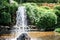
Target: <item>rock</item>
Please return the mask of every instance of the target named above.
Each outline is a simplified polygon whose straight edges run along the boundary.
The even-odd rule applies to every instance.
[[[16,39],[18,40],[30,40],[30,37],[25,33],[24,33],[19,36],[20,37]]]

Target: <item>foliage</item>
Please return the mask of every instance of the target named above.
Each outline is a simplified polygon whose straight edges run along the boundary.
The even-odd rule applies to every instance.
[[[28,3],[28,4],[23,5],[26,6],[27,13],[27,17],[28,16],[30,21],[32,25],[36,25],[38,29],[39,28],[40,29],[41,28],[45,28],[46,29],[55,27],[54,26],[57,22],[57,17],[53,11],[53,10],[48,7],[38,7],[37,5],[33,5]]]
[[[0,3],[1,4],[4,2],[8,2],[9,4],[9,0],[1,0]]]
[[[56,14],[58,18],[57,19],[57,23],[56,28],[59,28],[60,26],[60,6],[58,5],[54,7],[55,14]]]
[[[29,2],[40,3],[47,3],[45,2],[50,3],[57,3],[59,1],[57,0],[14,0],[18,2],[18,3],[21,2],[19,3]]]
[[[50,9],[48,10],[44,9],[46,10],[42,9],[41,11],[41,7],[39,11],[41,12],[39,12],[40,18],[36,20],[39,20],[36,24],[38,28],[42,28],[46,29],[46,30],[50,28],[50,29],[55,27],[53,26],[55,25],[57,21],[57,17],[54,13],[54,11],[53,13]],[[37,16],[37,18],[38,18],[38,17]]]
[[[23,1],[21,0],[13,0],[19,3]]]
[[[10,13],[9,13],[4,12],[0,13],[0,24],[2,24],[0,25],[5,24],[5,25],[11,22],[11,17]]]
[[[0,3],[2,4],[0,5],[0,13],[2,17],[4,16],[4,17],[7,16],[6,18],[3,18],[2,19],[0,18],[0,20],[2,20],[2,21],[0,21],[0,26],[2,22],[2,25],[5,25],[5,24],[8,25],[8,24],[15,24],[15,16],[16,16],[16,11],[18,7],[18,4],[16,2],[10,3],[8,2],[8,0],[2,0]],[[9,21],[6,21],[6,20],[9,20]],[[10,16],[8,17],[8,15]],[[4,21],[4,23],[2,21]],[[9,19],[6,19],[9,18]],[[10,20],[12,20],[10,21]],[[3,14],[3,15],[2,14]],[[5,20],[4,20],[5,19]],[[9,19],[10,19],[10,20]]]
[[[41,10],[45,9],[48,10],[51,8],[47,6],[40,6]]]
[[[31,23],[32,24],[36,24],[34,22],[35,14],[34,9],[37,13],[36,7],[37,5],[33,3],[32,4],[28,3],[24,4],[22,4],[26,7],[26,11],[28,12],[26,12],[28,16]]]
[[[59,18],[60,14],[60,6],[59,5],[54,7],[55,13]]]
[[[53,3],[58,1],[55,0],[26,0],[29,2],[33,2],[42,3],[46,2],[49,3]]]
[[[15,3],[11,3],[13,4],[10,4],[9,8],[9,12],[11,15],[11,19],[12,21],[11,20],[12,25],[16,23],[16,12],[18,7],[18,3],[17,6]]]
[[[56,28],[55,31],[55,32],[59,32],[60,34],[60,28]]]

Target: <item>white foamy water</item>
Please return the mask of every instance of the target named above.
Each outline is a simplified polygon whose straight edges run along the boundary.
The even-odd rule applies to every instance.
[[[20,6],[20,8],[19,6],[16,14],[16,26],[14,27],[19,28],[15,30],[17,31],[18,29],[17,35],[15,39],[16,39],[23,33],[27,33],[28,29],[26,28],[28,28],[27,23],[27,19],[26,10],[24,6]]]
[[[16,24],[18,28],[19,26],[20,32],[21,32],[25,33],[27,30],[27,26],[28,28],[27,23],[27,19],[26,10],[24,6],[20,6],[18,9],[17,13]]]
[[[14,38],[13,39],[6,39],[6,40],[17,40],[17,39],[22,33],[27,33],[28,30],[27,28],[29,27],[27,26],[27,15],[26,15],[26,10],[24,6],[20,6],[20,7],[19,6],[17,12],[16,12],[16,25],[14,26],[16,29],[14,31],[16,31],[17,34],[17,36]],[[18,28],[18,29],[17,28]]]

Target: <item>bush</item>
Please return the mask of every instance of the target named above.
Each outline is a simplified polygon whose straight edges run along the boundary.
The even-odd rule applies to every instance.
[[[54,28],[54,26],[57,23],[57,16],[54,13],[53,11],[51,11],[50,9],[49,10],[46,9],[44,10],[44,8],[43,9],[40,8],[40,10],[39,10],[40,12],[39,13],[38,16],[40,15],[40,18],[39,17],[36,17],[40,19],[35,20],[39,22],[36,22],[36,24],[38,28],[42,28],[48,30],[50,29],[50,30]],[[39,21],[38,20],[39,20]]]
[[[60,28],[56,28],[55,31],[56,32],[60,33]]]
[[[55,13],[59,18],[60,16],[60,6],[59,5],[54,7]]]
[[[11,25],[15,25],[16,23],[16,12],[18,8],[18,4],[15,2],[11,4],[10,4],[9,8],[9,12],[11,15],[11,21],[12,19],[11,24]]]
[[[34,26],[35,22],[34,23],[35,20],[35,11],[37,13],[38,10],[36,10],[37,5],[34,3],[29,4],[31,3],[29,3],[25,3],[27,4],[23,4],[26,8],[26,12],[29,20],[31,21],[29,21],[31,25],[32,23]]]
[[[2,14],[3,13],[2,17],[4,15],[5,16],[11,15],[9,16],[11,20],[10,24],[9,23],[8,21],[6,21],[6,20],[8,20],[7,17],[3,24],[3,22],[1,22],[2,23],[2,25],[5,25],[5,22],[7,26],[8,24],[10,25],[14,25],[16,23],[16,11],[18,7],[18,3],[14,1],[13,3],[10,4],[8,1],[8,0],[5,0],[5,1],[3,0],[1,1],[1,5],[0,5],[0,13]],[[0,18],[1,21],[1,18]],[[5,13],[5,14],[4,14]],[[11,16],[11,17],[10,16]],[[3,20],[3,19],[2,19]],[[9,20],[10,21],[10,20]],[[6,21],[6,22],[5,21]],[[1,25],[1,24],[0,24]]]
[[[6,25],[7,23],[7,26],[10,22],[11,24],[11,17],[10,13],[2,12],[0,15],[1,15],[0,18],[0,25],[4,25],[2,24]]]
[[[39,7],[47,10],[48,10],[51,8],[47,6],[41,6]]]
[[[23,1],[21,0],[13,0],[19,3],[21,3]]]
[[[9,0],[1,0],[0,3],[1,4],[5,2],[8,2],[9,4]]]
[[[54,9],[55,13],[57,16],[57,21],[56,28],[59,28],[60,24],[60,6],[58,5],[59,6],[55,6]]]
[[[48,7],[38,7],[37,5],[33,5],[29,4],[31,5],[27,4],[28,5],[25,4],[27,12],[27,15],[31,24],[34,25],[36,25],[38,29],[42,29],[41,28],[45,29],[49,29],[50,27],[50,29],[54,28],[54,26],[57,22],[57,17],[53,11],[53,10]]]
[[[22,2],[20,3],[29,2],[40,3],[47,3],[45,2],[50,3],[57,3],[59,1],[57,0],[14,0],[18,2],[18,3]]]

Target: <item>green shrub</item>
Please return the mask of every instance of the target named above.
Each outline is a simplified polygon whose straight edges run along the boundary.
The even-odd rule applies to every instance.
[[[0,3],[1,4],[5,2],[8,2],[9,4],[9,0],[1,0]]]
[[[0,5],[0,13],[3,13],[2,17],[3,17],[3,15],[5,16],[8,16],[8,13],[11,17],[10,19],[11,19],[10,25],[14,25],[16,23],[16,12],[18,7],[18,3],[14,1],[13,3],[10,4],[8,1],[8,0],[6,0],[5,1],[3,0],[1,1],[1,5]],[[2,25],[5,25],[6,22],[6,25],[8,25],[10,23],[7,21],[3,23],[3,22],[1,22],[2,23]],[[1,20],[1,17],[0,20]],[[6,19],[7,20],[7,18]],[[5,13],[5,14],[4,14]],[[3,20],[3,19],[2,19]],[[1,25],[1,24],[0,25]]]
[[[23,1],[21,0],[13,0],[19,3],[21,3]]]
[[[56,28],[59,28],[60,24],[60,5],[56,6],[54,8],[55,13],[57,16],[57,21]]]
[[[47,10],[48,10],[51,8],[47,6],[41,6],[39,7]]]
[[[41,28],[46,29],[50,28],[54,28],[54,26],[57,22],[57,17],[55,13],[54,14],[53,10],[48,7],[39,7],[36,5],[30,5],[32,4],[28,5],[30,4],[25,4],[27,12],[27,15],[31,24],[34,25],[38,26],[36,27],[40,29]]]
[[[29,4],[31,3],[25,3],[27,4],[23,4],[26,8],[26,12],[28,16],[29,21],[30,19],[31,24],[35,24],[35,21],[34,23],[35,19],[35,11],[37,13],[38,10],[36,10],[37,5],[35,3]]]
[[[9,12],[11,15],[11,21],[12,19],[11,24],[11,25],[15,25],[16,23],[16,12],[18,8],[18,4],[15,2],[11,4],[10,4],[9,8]]]
[[[43,28],[47,29],[51,28],[49,29],[54,28],[54,24],[55,25],[57,21],[57,17],[53,12],[49,10],[49,11],[44,12],[44,11],[39,12],[41,13],[40,16],[41,16],[38,22],[37,23],[37,27],[39,28]]]
[[[18,4],[16,3],[12,3],[11,5],[10,3],[9,10],[10,13],[15,13],[18,7]]]
[[[55,13],[59,18],[60,14],[60,6],[56,6],[54,7]]]
[[[19,3],[29,2],[40,3],[47,3],[45,2],[50,3],[57,3],[59,1],[57,0],[14,0],[17,1]]]
[[[41,7],[40,6],[39,12],[38,10],[39,13],[38,14],[39,18],[38,16],[37,18],[36,22],[37,20],[36,24],[38,28],[49,29],[50,27],[50,29],[54,28],[54,26],[57,22],[57,17],[53,11],[52,9],[47,9],[44,7],[45,8]],[[47,8],[49,8],[48,6]]]
[[[2,12],[0,15],[0,25],[4,25],[3,24],[5,25],[11,23],[11,17],[10,13]]]
[[[55,31],[56,32],[60,33],[60,28],[56,28]]]

